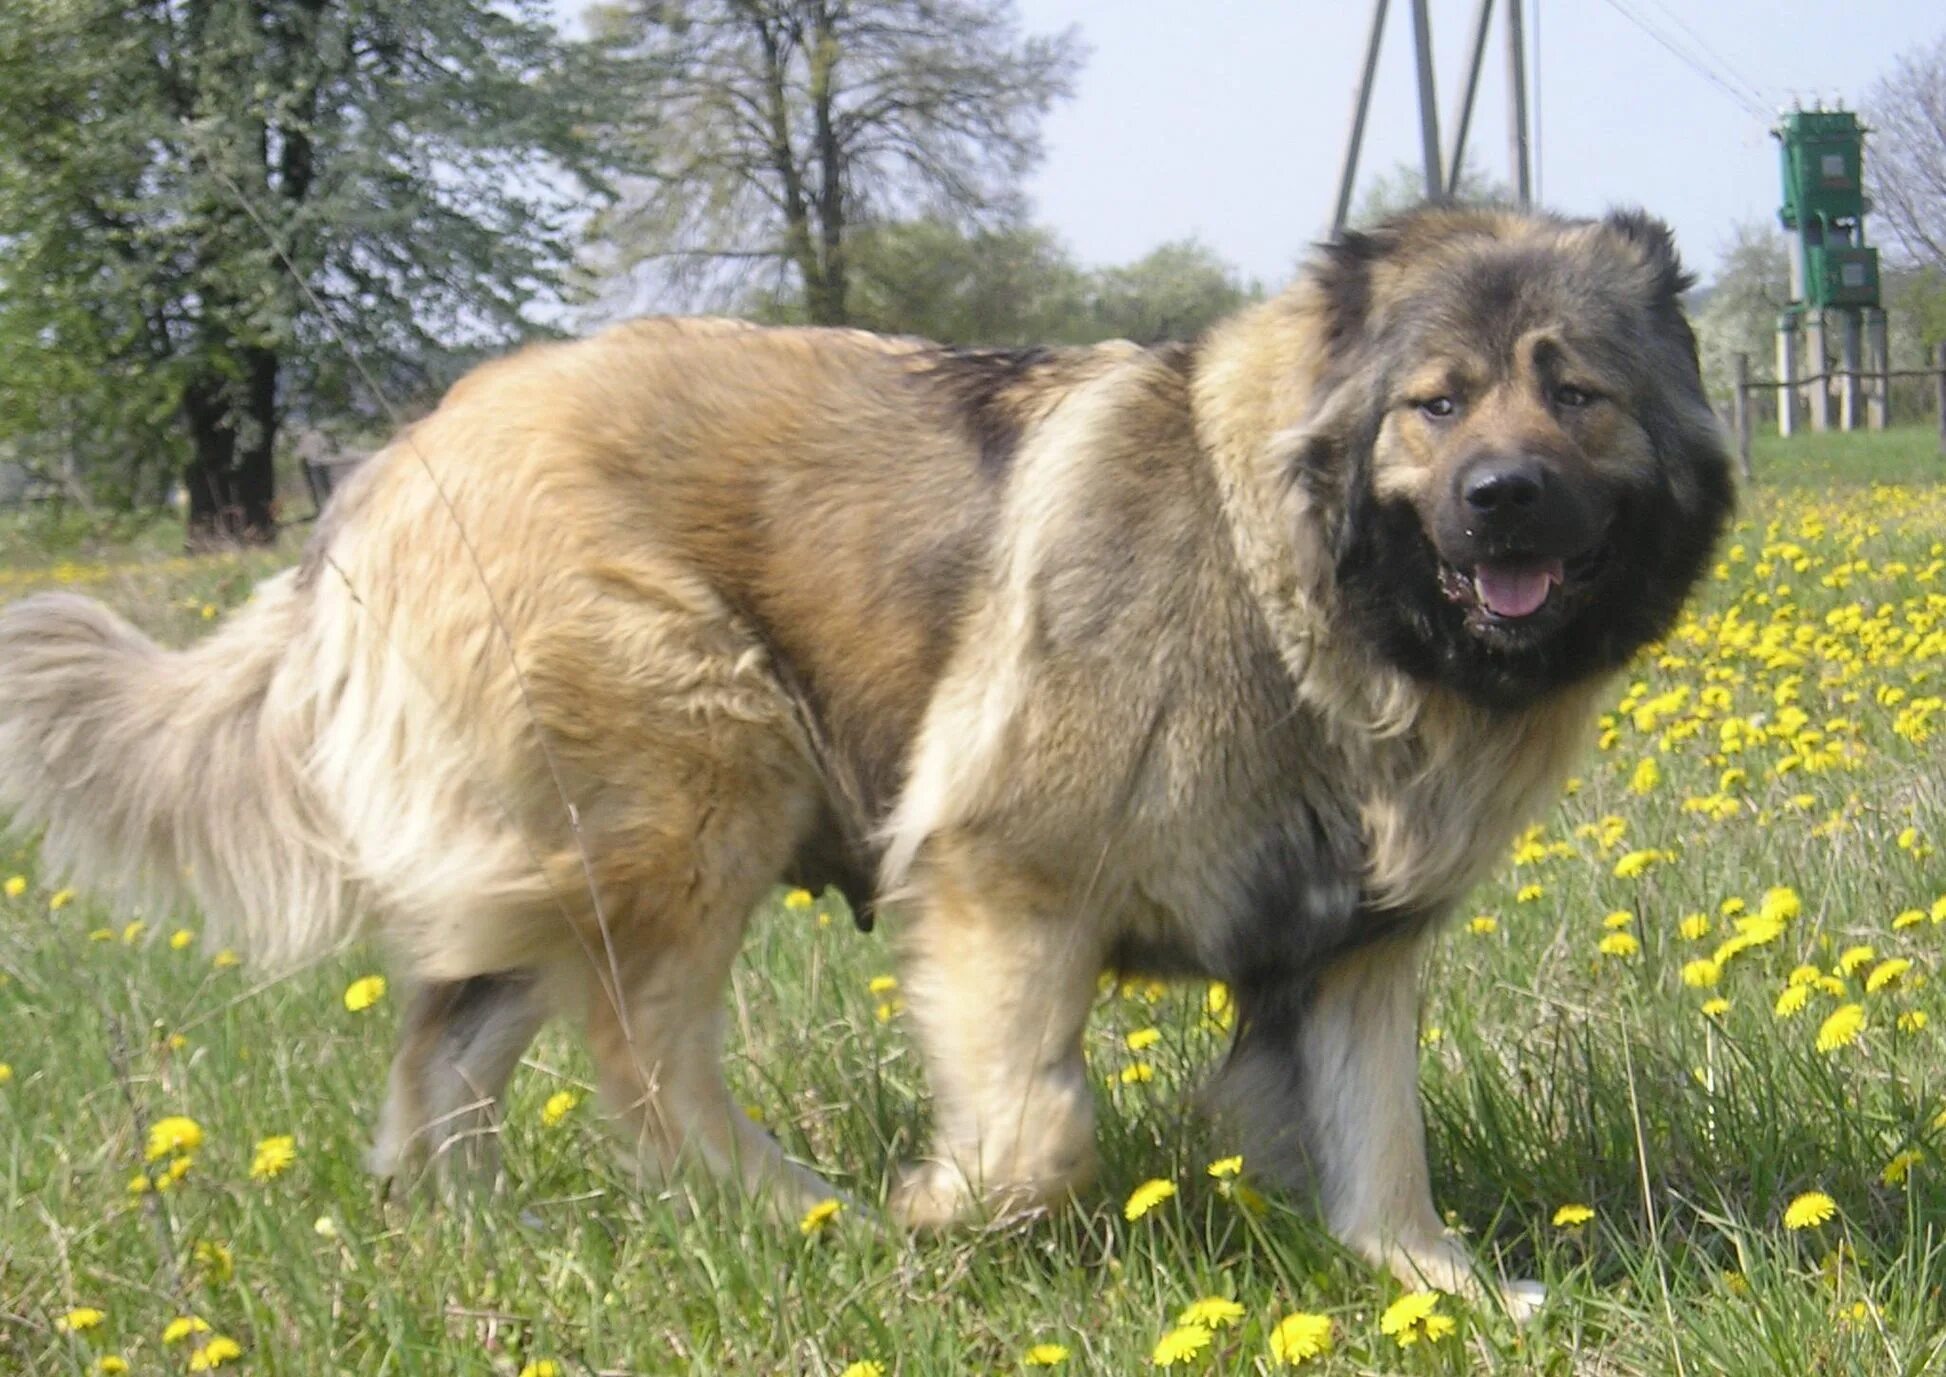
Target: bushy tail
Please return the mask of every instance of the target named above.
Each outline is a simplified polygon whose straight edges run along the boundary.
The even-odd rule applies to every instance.
[[[164,909],[193,905],[209,918],[214,937],[272,963],[288,963],[344,938],[352,920],[352,896],[342,853],[324,824],[304,768],[312,737],[307,694],[278,692],[278,675],[302,610],[289,575],[270,580],[219,631],[186,651],[168,653],[95,601],[68,594],[42,595],[0,608],[0,814],[11,813],[15,830],[45,829],[41,855],[54,873],[85,889],[111,892]]]

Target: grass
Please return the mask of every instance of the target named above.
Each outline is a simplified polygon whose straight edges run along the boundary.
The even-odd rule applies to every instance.
[[[1801,433],[1787,439],[1776,434],[1774,423],[1752,434],[1752,470],[1758,482],[1765,487],[1822,487],[1833,482],[1847,485],[1929,483],[1946,480],[1946,455],[1942,455],[1938,424],[1930,422],[1896,426],[1883,431],[1830,432],[1823,435]]]
[[[1402,1350],[1378,1323],[1399,1289],[1340,1252],[1296,1200],[1257,1198],[1206,1171],[1230,1146],[1189,1111],[1194,1088],[1223,1047],[1203,986],[1107,989],[1088,1037],[1102,1104],[1103,1181],[1072,1213],[1028,1227],[915,1242],[846,1215],[809,1237],[723,1198],[658,1199],[641,1191],[607,1147],[577,1042],[551,1029],[515,1081],[502,1134],[508,1182],[497,1198],[452,1208],[377,1187],[358,1167],[385,1074],[397,995],[353,1013],[342,992],[380,963],[361,951],[275,981],[212,959],[194,919],[106,910],[43,881],[30,845],[0,851],[0,881],[23,881],[0,905],[0,1372],[91,1374],[111,1354],[139,1373],[185,1372],[215,1333],[241,1350],[225,1370],[288,1375],[594,1373],[837,1373],[873,1361],[888,1375],[1018,1371],[1036,1343],[1066,1348],[1065,1371],[1148,1371],[1157,1342],[1198,1297],[1232,1298],[1242,1313],[1174,1371],[1270,1371],[1269,1329],[1293,1311],[1329,1316],[1335,1343],[1304,1369],[1333,1373],[1912,1373],[1938,1370],[1946,1273],[1946,981],[1942,670],[1946,646],[1946,491],[1915,430],[1758,450],[1764,476],[1690,620],[1628,676],[1572,790],[1442,939],[1428,982],[1423,1076],[1438,1200],[1490,1257],[1551,1287],[1550,1305],[1530,1327],[1446,1298],[1456,1333]],[[924,1129],[923,1082],[895,998],[868,983],[892,969],[883,937],[856,934],[833,894],[764,916],[734,977],[732,1073],[739,1095],[788,1145],[868,1202]],[[186,561],[156,532],[37,555],[34,529],[0,529],[0,598],[71,583],[115,603],[166,641],[186,641],[292,552]],[[201,1147],[147,1162],[147,1133],[168,1114],[196,1121]],[[249,1175],[257,1142],[292,1134],[296,1160],[272,1180]],[[1829,1193],[1837,1213],[1820,1227],[1787,1229],[1787,1204],[1809,1190]],[[1178,1191],[1141,1219],[1122,1217],[1129,1192],[1155,1177]],[[1863,1012],[1862,1032],[1819,1051],[1819,1031],[1847,1004]],[[1795,1017],[1774,1012],[1795,972],[1807,991]],[[191,1314],[212,1328],[170,1344],[164,1328]],[[94,1328],[60,1331],[75,1306],[103,1312]],[[1568,1202],[1593,1210],[1577,1228],[1551,1223]],[[579,1098],[552,1124],[544,1107],[563,1090]],[[183,1154],[188,1175],[156,1190]]]

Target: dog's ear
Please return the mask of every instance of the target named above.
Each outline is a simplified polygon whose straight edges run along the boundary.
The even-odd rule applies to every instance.
[[[1694,276],[1685,270],[1675,247],[1673,232],[1665,222],[1638,209],[1612,211],[1603,222],[1605,228],[1628,243],[1644,259],[1652,274],[1653,288],[1658,298],[1658,305],[1675,305],[1679,297],[1696,283]]]
[[[1343,230],[1336,238],[1320,244],[1307,272],[1317,289],[1324,309],[1328,347],[1334,355],[1341,355],[1349,344],[1364,333],[1371,312],[1372,267],[1393,248],[1397,233],[1389,225],[1372,232]]]

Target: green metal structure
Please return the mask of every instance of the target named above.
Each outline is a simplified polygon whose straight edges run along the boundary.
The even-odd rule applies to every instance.
[[[1880,304],[1878,253],[1863,243],[1863,221],[1867,208],[1862,175],[1865,132],[1854,112],[1838,110],[1792,110],[1773,132],[1780,142],[1784,202],[1779,219],[1797,237],[1802,306],[1813,310],[1876,307]]]

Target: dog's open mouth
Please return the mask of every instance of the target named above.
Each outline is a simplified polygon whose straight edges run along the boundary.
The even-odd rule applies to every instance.
[[[1469,622],[1484,630],[1538,630],[1554,622],[1591,582],[1604,562],[1606,549],[1605,544],[1572,559],[1557,557],[1508,557],[1484,561],[1465,569],[1441,562],[1440,577],[1443,594],[1465,611]]]

